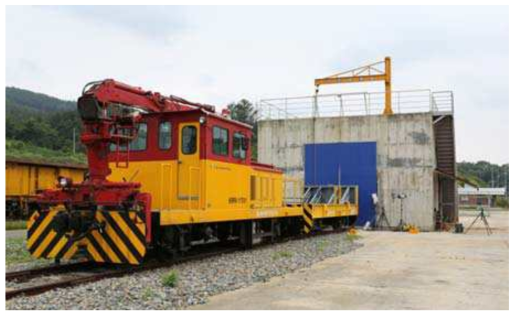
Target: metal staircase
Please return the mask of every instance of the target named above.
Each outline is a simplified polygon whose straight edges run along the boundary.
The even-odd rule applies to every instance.
[[[453,114],[445,114],[433,117],[434,123],[434,129],[436,156],[436,166],[438,174],[439,196],[439,215],[438,224],[443,222],[450,223],[457,222],[458,215],[457,206],[456,164],[454,122]]]
[[[453,115],[442,115],[444,116],[434,117],[434,128],[436,147],[437,168],[443,172],[451,175],[455,175],[455,142],[454,138]]]

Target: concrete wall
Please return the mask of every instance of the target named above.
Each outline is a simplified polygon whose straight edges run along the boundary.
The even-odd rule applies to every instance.
[[[258,150],[258,158],[260,162],[272,164],[284,169],[288,175],[304,178],[304,144],[313,143],[350,142],[373,141],[377,142],[377,157],[378,193],[391,225],[396,226],[400,219],[400,200],[392,198],[392,194],[405,193],[408,197],[404,202],[404,222],[415,224],[422,230],[434,230],[434,207],[436,203],[434,197],[434,171],[436,164],[432,115],[425,113],[416,114],[399,114],[388,117],[384,116],[369,116],[271,120],[259,121]]]

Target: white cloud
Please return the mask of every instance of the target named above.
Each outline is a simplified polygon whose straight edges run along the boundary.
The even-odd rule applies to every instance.
[[[505,7],[247,7],[7,7],[7,65],[6,80],[8,84],[70,99],[77,98],[84,84],[92,80],[111,77],[132,84],[197,101],[220,106],[241,98],[280,97],[294,95],[308,95],[313,92],[312,79],[380,59],[389,54],[393,59],[394,89],[429,88],[436,90],[454,90],[456,98],[457,157],[461,160],[490,159],[500,163],[508,161],[509,53],[508,11]],[[366,86],[325,88],[326,92],[341,90],[381,90],[383,85],[371,84]]]

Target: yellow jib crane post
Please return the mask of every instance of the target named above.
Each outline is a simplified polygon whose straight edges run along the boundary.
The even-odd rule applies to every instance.
[[[385,85],[385,107],[383,113],[385,115],[393,115],[392,105],[391,84],[391,58],[386,56],[383,61],[378,62],[329,76],[323,78],[315,79],[315,86],[316,90],[315,95],[318,94],[320,85],[338,84],[345,83],[352,83],[376,81],[384,81]],[[384,70],[381,70],[376,67],[384,63]]]

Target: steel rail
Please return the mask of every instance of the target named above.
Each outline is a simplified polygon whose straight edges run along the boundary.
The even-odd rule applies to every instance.
[[[62,273],[67,273],[72,272],[76,270],[80,270],[87,269],[92,266],[97,264],[93,262],[75,262],[73,263],[63,264],[40,267],[24,270],[14,271],[10,272],[6,272],[6,281],[14,281],[12,280],[24,281],[35,278],[40,276],[57,274]]]
[[[183,263],[207,258],[240,250],[243,247],[240,246],[236,247],[229,247],[208,252],[203,252],[185,256],[173,260],[162,262],[154,261],[141,266],[131,267],[114,267],[107,272],[93,273],[93,275],[68,278],[58,281],[15,289],[6,290],[6,300],[22,295],[29,296],[37,295],[54,289],[65,288],[98,281],[103,279],[119,277],[130,274],[156,269],[168,267]],[[47,267],[38,269],[15,272],[12,272],[10,280],[19,279],[30,279],[30,277],[22,275],[27,272],[33,279],[35,275],[44,275],[48,273],[56,274],[51,269],[58,269],[61,273],[65,273],[69,266],[64,264],[63,268],[59,267]],[[103,268],[103,266],[90,265],[94,262],[83,263],[83,269],[85,264],[92,268]],[[80,268],[75,265],[80,263],[73,263],[74,270]]]

